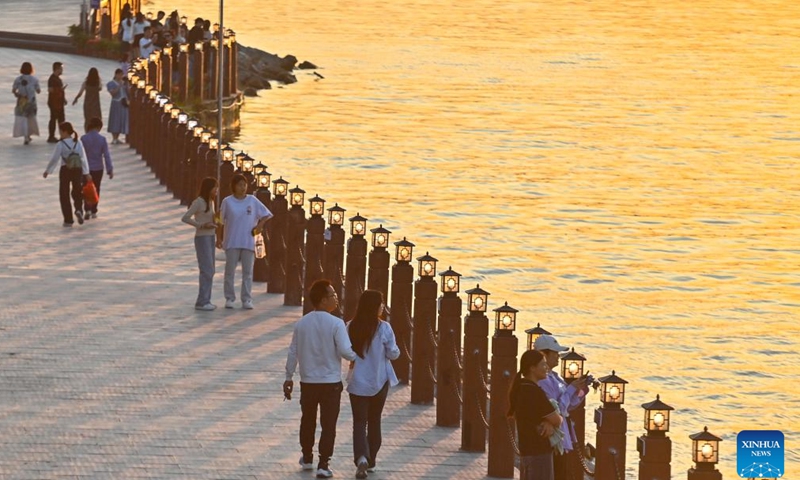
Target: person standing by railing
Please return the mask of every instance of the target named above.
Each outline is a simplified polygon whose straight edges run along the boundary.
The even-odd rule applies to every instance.
[[[554,466],[554,480],[577,480],[574,474],[577,470],[577,459],[574,450],[577,441],[569,417],[569,412],[579,406],[588,390],[586,378],[575,379],[569,386],[554,369],[559,365],[559,353],[567,351],[567,347],[561,346],[553,335],[542,335],[534,342],[534,350],[541,352],[545,358],[550,369],[546,377],[538,382],[549,398],[555,400],[559,407],[559,412],[565,420],[560,427],[563,437],[561,448],[556,450],[553,460]]]
[[[226,197],[222,202],[220,208],[220,217],[222,225],[219,229],[217,240],[217,248],[224,248],[226,257],[224,282],[225,308],[233,308],[236,297],[234,286],[235,271],[238,263],[242,263],[242,280],[241,293],[242,309],[253,309],[252,294],[252,284],[255,255],[255,247],[254,232],[261,232],[266,222],[274,216],[262,202],[254,196],[247,193],[247,178],[241,174],[234,174],[231,180],[231,189],[233,194]]]
[[[544,391],[537,383],[546,378],[549,367],[542,353],[534,350],[527,350],[520,358],[520,368],[513,380],[509,393],[509,408],[507,415],[515,418],[519,443],[520,465],[520,480],[554,480],[553,461],[553,449],[549,438],[562,423],[562,418]]]

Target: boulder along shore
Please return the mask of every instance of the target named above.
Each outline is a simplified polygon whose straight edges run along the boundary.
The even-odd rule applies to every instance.
[[[239,44],[238,49],[238,86],[245,96],[258,96],[258,90],[271,88],[270,81],[276,81],[285,84],[297,83],[297,78],[293,73],[294,69],[317,69],[316,65],[306,60],[298,65],[298,59],[292,54],[283,57],[255,48]]]

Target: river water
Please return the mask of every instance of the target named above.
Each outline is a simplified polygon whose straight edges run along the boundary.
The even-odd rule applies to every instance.
[[[786,0],[756,1],[601,0],[590,2],[500,0],[413,0],[406,2],[297,0],[292,2],[227,1],[226,20],[241,43],[318,64],[324,79],[298,71],[299,83],[265,92],[247,102],[236,146],[269,166],[272,173],[370,219],[370,228],[380,224],[416,243],[419,255],[428,252],[463,275],[463,289],[479,284],[492,293],[490,309],[507,302],[518,309],[521,330],[539,323],[589,358],[588,367],[596,377],[615,372],[628,381],[629,432],[642,433],[640,404],[660,397],[673,407],[673,478],[683,478],[691,463],[689,434],[708,429],[722,438],[720,469],[727,478],[736,478],[735,436],[742,429],[780,429],[787,435],[787,470],[800,468],[800,422],[794,414],[800,407],[800,328],[799,223],[800,203],[795,173],[800,165],[800,100],[797,22],[800,4]],[[207,0],[150,3],[148,8],[217,17],[218,2]],[[638,456],[632,434],[628,441],[627,478],[636,477]],[[48,0],[52,4],[72,15],[74,1]],[[589,410],[599,402],[592,393]],[[594,431],[588,411],[590,442]]]

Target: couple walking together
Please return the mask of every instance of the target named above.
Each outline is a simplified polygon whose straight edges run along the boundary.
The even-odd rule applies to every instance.
[[[299,363],[301,419],[299,436],[302,454],[299,462],[304,470],[313,470],[313,453],[318,408],[322,428],[318,451],[317,478],[328,478],[334,475],[329,463],[333,453],[343,384],[341,378],[341,358],[351,361],[347,380],[353,419],[353,456],[356,467],[356,478],[367,478],[368,472],[375,471],[377,454],[381,446],[381,416],[390,386],[399,384],[390,361],[401,355],[391,326],[381,319],[385,308],[382,292],[367,289],[360,297],[355,316],[347,325],[339,318],[331,314],[338,306],[338,297],[329,280],[319,280],[312,285],[309,294],[314,310],[301,318],[295,325],[286,363],[286,380],[283,385],[284,396],[290,400],[294,385],[293,377]]]

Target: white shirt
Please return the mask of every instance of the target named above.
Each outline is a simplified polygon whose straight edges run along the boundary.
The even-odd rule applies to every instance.
[[[286,380],[291,381],[299,362],[300,382],[305,383],[312,383],[316,384],[341,382],[341,358],[353,361],[357,356],[353,350],[343,320],[327,312],[314,310],[305,315],[296,323],[286,361]]]
[[[129,19],[121,20],[120,27],[122,31],[122,36],[121,41],[131,43],[134,41],[134,23],[133,19],[127,18]]]
[[[197,197],[190,206],[181,219],[183,222],[196,227],[196,236],[211,236],[215,235],[215,228],[202,228],[202,225],[213,222],[215,213],[213,200],[209,205],[203,197]]]
[[[82,175],[89,175],[90,172],[88,162],[82,143],[79,140],[75,141],[72,137],[64,140],[60,140],[56,145],[51,158],[46,169],[48,174],[52,174],[56,169],[56,167],[66,166],[66,158],[71,152],[73,148],[80,155],[82,162]]]
[[[391,387],[399,383],[390,361],[400,357],[400,351],[396,343],[395,336],[391,327],[386,321],[380,321],[378,328],[370,343],[369,349],[364,352],[364,358],[356,357],[354,368],[348,376],[348,382],[347,391],[352,394],[360,396],[375,396],[388,381]]]
[[[147,58],[155,49],[155,45],[152,37],[148,39],[147,37],[142,37],[139,42],[140,57]]]
[[[145,21],[141,22],[138,22],[134,21],[133,24],[133,32],[134,36],[137,35],[141,35],[143,34],[146,27],[150,25],[150,23]]]
[[[220,209],[221,220],[225,227],[222,247],[226,250],[236,248],[251,250],[255,250],[255,242],[251,231],[263,217],[271,218],[273,215],[262,202],[252,195],[247,195],[242,199],[237,199],[233,194],[223,199]]]

